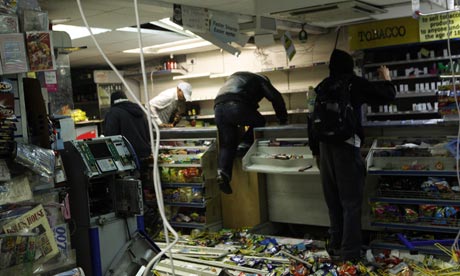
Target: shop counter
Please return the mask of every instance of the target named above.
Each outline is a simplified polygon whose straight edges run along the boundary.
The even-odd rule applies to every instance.
[[[168,138],[166,139],[185,138],[217,138],[217,127],[182,127],[164,128],[160,128],[160,135],[161,139]]]
[[[243,170],[257,172],[259,181],[264,181],[266,186],[266,200],[269,222],[273,222],[325,226],[329,226],[328,210],[324,200],[320,179],[319,172],[308,145],[307,124],[294,124],[292,125],[271,126],[254,128],[255,142],[243,158]]]

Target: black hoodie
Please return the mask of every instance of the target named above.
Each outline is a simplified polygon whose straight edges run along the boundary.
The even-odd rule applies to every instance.
[[[335,48],[331,55],[329,65],[330,76],[338,77],[346,75],[351,75],[351,87],[350,91],[351,95],[351,103],[354,108],[356,118],[358,118],[358,125],[355,133],[361,138],[361,144],[364,140],[364,133],[361,123],[362,119],[361,112],[361,108],[362,104],[366,103],[370,105],[380,105],[389,103],[394,100],[396,93],[394,86],[390,81],[370,82],[364,78],[354,75],[353,69],[354,63],[352,56],[346,52]],[[309,145],[313,155],[319,155],[319,141],[310,130],[309,132]],[[311,129],[311,121],[308,119],[308,130]],[[322,84],[321,82],[318,86]]]
[[[150,138],[147,119],[141,108],[136,104],[127,100],[119,103],[113,104],[109,111],[106,115],[104,123],[104,136],[118,135],[122,135],[130,142],[139,158],[145,158],[149,156],[151,151],[150,148]]]

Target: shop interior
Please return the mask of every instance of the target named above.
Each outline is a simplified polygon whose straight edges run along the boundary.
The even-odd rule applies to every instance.
[[[460,75],[460,6],[457,0],[313,0],[307,1],[241,0],[235,1],[129,0],[18,0],[0,2],[0,222],[0,275],[206,275],[382,275],[387,276],[460,275],[460,180],[458,151],[460,127],[457,79]],[[334,260],[328,249],[330,220],[321,181],[320,170],[309,147],[307,119],[315,107],[315,89],[329,74],[329,60],[334,48],[350,53],[354,60],[354,74],[372,82],[379,82],[377,70],[383,65],[389,69],[396,96],[390,104],[361,106],[361,120],[365,136],[359,148],[366,174],[361,215],[362,259],[354,263]],[[214,112],[216,94],[229,77],[240,70],[264,75],[281,94],[288,112],[288,124],[279,125],[272,103],[264,98],[257,109],[265,118],[267,125],[253,129],[254,143],[233,161],[232,194],[221,193],[218,184],[219,137]],[[104,120],[111,107],[110,96],[120,89],[149,115],[148,103],[152,98],[183,81],[188,82],[194,89],[175,127],[151,127],[153,152],[143,170],[130,142],[122,135],[104,135]]]

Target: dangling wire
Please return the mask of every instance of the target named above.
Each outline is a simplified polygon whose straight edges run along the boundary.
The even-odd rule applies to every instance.
[[[340,34],[341,28],[341,26],[340,26],[336,29],[337,35],[336,33],[336,38],[334,48],[335,49],[337,48],[338,40]]]

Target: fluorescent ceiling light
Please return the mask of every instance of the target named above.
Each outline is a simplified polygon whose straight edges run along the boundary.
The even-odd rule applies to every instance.
[[[58,25],[53,25],[52,29],[58,31],[62,31],[67,32],[72,40],[88,36],[90,35],[90,33],[86,27],[76,26],[72,25],[56,24]],[[94,35],[102,33],[111,31],[111,29],[97,28],[91,28],[91,31]]]
[[[190,31],[185,29],[181,26],[171,21],[170,18],[164,18],[157,21],[150,22],[150,23],[169,30],[177,33],[192,37],[197,37],[194,33]]]
[[[154,30],[142,28],[140,28],[141,33],[152,34],[160,34],[164,32],[158,30]],[[120,28],[116,29],[116,31],[133,32],[138,32],[138,29],[135,27],[122,27],[124,28]]]
[[[200,38],[192,38],[190,39],[186,39],[174,42],[171,42],[152,46],[144,47],[143,50],[144,53],[150,53],[154,54],[167,53],[190,49],[208,46],[213,44]],[[134,49],[123,51],[125,53],[139,53],[141,49],[137,48],[138,49]]]

